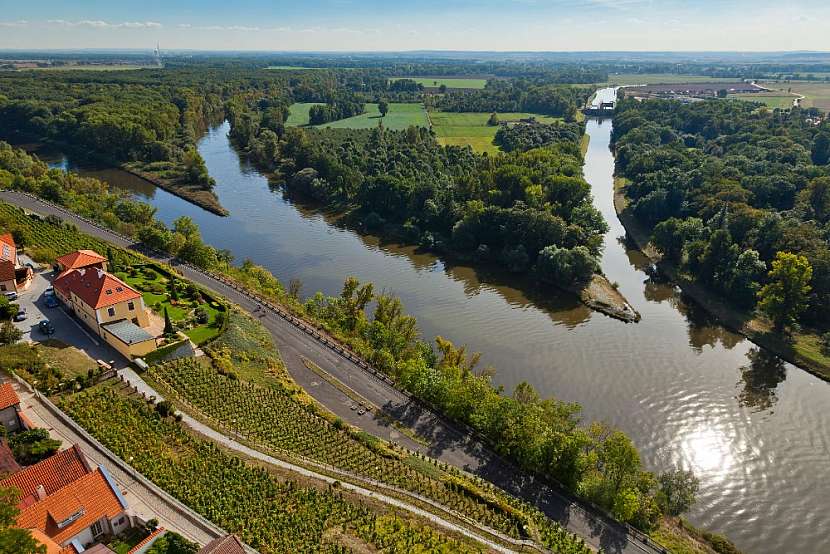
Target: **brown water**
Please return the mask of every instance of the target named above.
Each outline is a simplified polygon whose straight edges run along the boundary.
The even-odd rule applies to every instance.
[[[690,516],[695,523],[728,535],[746,552],[830,552],[830,460],[827,453],[830,442],[830,385],[757,349],[749,342],[711,321],[673,287],[652,278],[646,258],[627,247],[612,205],[613,157],[608,150],[611,121],[589,121],[587,131],[591,138],[584,174],[593,187],[596,203],[610,224],[602,268],[643,316],[642,323],[628,325],[593,312],[568,297],[523,292],[510,277],[464,266],[450,265],[441,259],[338,227],[335,219],[314,208],[290,200],[247,162],[241,160],[227,139],[228,124],[211,128],[198,146],[216,183],[216,193],[231,215],[221,219],[121,171],[95,170],[94,175],[129,189],[158,208],[160,218],[168,223],[180,215],[189,215],[200,224],[206,241],[232,251],[239,262],[248,257],[272,270],[281,280],[302,279],[304,293],[338,293],[345,275],[354,275],[402,297],[409,312],[417,317],[424,336],[442,335],[484,353],[482,362],[497,368],[495,380],[509,391],[522,380],[533,384],[542,394],[582,403],[586,418],[607,420],[632,435],[648,466],[658,470],[674,463],[692,467],[702,480],[698,501]],[[56,156],[54,164],[72,168],[64,156]]]

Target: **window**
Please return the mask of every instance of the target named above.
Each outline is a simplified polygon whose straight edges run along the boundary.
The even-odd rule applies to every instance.
[[[93,535],[93,537],[97,537],[103,534],[103,527],[100,521],[99,519],[99,521],[95,521],[91,526],[90,528]]]
[[[115,316],[115,310],[113,307],[109,307],[111,308],[108,308],[108,314],[110,317]]]
[[[134,303],[135,302],[131,301],[129,302],[128,303],[128,309],[131,311],[135,309]]]
[[[111,295],[112,294],[112,290],[110,289],[108,289],[104,292],[108,295]]]

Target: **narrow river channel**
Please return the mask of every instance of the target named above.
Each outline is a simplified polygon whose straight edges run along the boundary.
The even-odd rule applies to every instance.
[[[130,191],[158,208],[158,217],[168,223],[180,215],[190,215],[201,227],[206,242],[232,251],[239,263],[247,257],[269,268],[282,280],[301,278],[304,294],[339,292],[344,276],[354,275],[401,297],[427,337],[441,335],[483,353],[483,363],[497,368],[495,380],[509,392],[522,380],[533,384],[540,393],[583,404],[586,418],[610,421],[632,436],[650,468],[661,469],[677,463],[694,469],[702,481],[699,500],[689,518],[695,523],[730,536],[745,552],[830,552],[830,414],[830,385],[754,347],[750,342],[716,324],[669,285],[651,277],[647,260],[624,242],[625,233],[613,210],[613,157],[609,150],[611,121],[590,120],[587,129],[590,139],[584,174],[593,187],[595,202],[610,224],[602,262],[604,271],[643,316],[640,324],[625,324],[591,311],[570,298],[522,292],[509,277],[446,262],[412,248],[386,244],[338,226],[335,219],[312,207],[292,200],[237,154],[227,137],[228,123],[211,128],[198,146],[217,185],[216,192],[231,216],[217,217],[123,172],[78,167],[58,153],[41,153],[51,164],[91,174]]]

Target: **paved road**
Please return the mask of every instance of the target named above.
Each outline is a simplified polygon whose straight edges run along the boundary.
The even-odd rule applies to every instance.
[[[110,459],[99,445],[85,437],[52,413],[41,399],[13,379],[12,382],[20,399],[24,414],[35,426],[48,429],[51,437],[60,440],[65,448],[77,443],[92,464],[105,466],[117,483],[124,495],[131,510],[144,521],[154,518],[158,519],[161,526],[178,533],[193,541],[203,545],[223,534],[219,528],[209,529],[203,524],[198,523],[199,517],[188,509],[173,503],[166,497],[125,471]]]
[[[246,294],[200,271],[185,265],[176,265],[177,270],[185,277],[227,298],[259,318],[272,335],[289,372],[300,385],[325,406],[344,420],[382,438],[390,439],[482,477],[508,492],[529,502],[595,547],[610,553],[637,554],[664,551],[639,539],[632,530],[573,498],[565,491],[549,485],[510,464],[492,452],[485,444],[457,426],[443,419],[388,383],[268,309],[260,310],[260,303]],[[341,391],[312,371],[302,361],[303,357],[312,361],[365,398],[431,442],[428,448],[397,434],[392,426],[380,419],[366,415],[360,416],[350,409],[351,401]],[[81,231],[126,248],[141,250],[140,245],[57,207],[15,191],[0,191],[0,200],[46,215],[53,214],[72,222]],[[169,257],[156,257],[159,262],[175,264]]]

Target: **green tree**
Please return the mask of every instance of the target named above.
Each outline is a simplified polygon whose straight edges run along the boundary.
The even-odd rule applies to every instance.
[[[175,332],[171,321],[169,315],[167,307],[165,305],[164,312],[164,328],[163,333],[166,335],[171,335]]]
[[[658,475],[659,490],[658,495],[658,501],[664,513],[673,516],[677,516],[687,511],[694,504],[700,485],[699,479],[695,476],[693,471],[678,468]]]
[[[806,257],[788,252],[778,252],[768,275],[769,282],[758,293],[760,310],[772,320],[776,328],[780,330],[786,326],[795,322],[807,306],[808,295],[811,290],[812,268]]]
[[[33,538],[30,530],[14,527],[19,513],[17,506],[19,495],[19,490],[12,488],[0,488],[0,552],[4,553],[27,554],[46,554],[46,547],[38,542]]]
[[[385,117],[387,114],[389,110],[389,105],[387,101],[385,100],[380,100],[378,104],[378,109],[381,115],[381,117]]]
[[[493,112],[490,116],[487,122],[488,127],[489,126],[498,126],[499,124],[499,119],[497,113]]]
[[[22,338],[22,331],[18,329],[9,321],[4,321],[0,327],[0,344],[11,344],[15,343]]]

